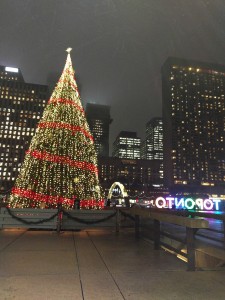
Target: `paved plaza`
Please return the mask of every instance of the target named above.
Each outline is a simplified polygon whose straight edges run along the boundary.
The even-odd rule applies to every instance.
[[[119,234],[111,229],[100,229],[81,231],[65,232],[58,234],[53,231],[14,230],[0,230],[0,300],[23,300],[30,299],[34,300],[61,299],[91,300],[110,299],[116,300],[123,299],[137,300],[146,299],[190,299],[214,299],[225,299],[225,270],[188,272],[186,264],[171,254],[163,250],[157,251],[153,249],[153,245],[148,241],[141,239],[136,241],[132,229],[123,229]]]

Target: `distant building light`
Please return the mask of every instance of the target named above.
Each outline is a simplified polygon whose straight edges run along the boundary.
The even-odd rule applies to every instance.
[[[214,186],[214,183],[204,182],[202,182],[201,185],[206,186]]]
[[[17,68],[9,67],[5,67],[5,71],[17,73],[19,72],[19,69]]]

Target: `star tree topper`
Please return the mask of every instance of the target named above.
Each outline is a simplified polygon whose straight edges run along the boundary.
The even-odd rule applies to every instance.
[[[72,49],[71,47],[70,47],[66,49],[66,52],[70,53]]]

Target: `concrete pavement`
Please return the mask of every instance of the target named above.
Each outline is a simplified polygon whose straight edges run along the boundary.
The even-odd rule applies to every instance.
[[[186,299],[205,299],[225,299],[225,270],[217,271],[204,271],[190,272],[186,271],[187,267],[185,263],[164,250],[156,251],[151,243],[142,239],[136,241],[133,229],[124,229],[118,234],[111,229],[100,229],[72,232],[64,232],[59,235],[53,231],[30,231],[13,229],[13,230],[0,230],[0,300],[24,300],[29,299],[36,300],[81,299],[90,300],[101,299],[106,300],[111,299],[115,300],[126,299],[132,300],[151,299],[177,299],[181,300]]]

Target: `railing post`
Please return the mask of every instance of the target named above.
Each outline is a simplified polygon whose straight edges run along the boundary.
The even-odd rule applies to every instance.
[[[4,220],[2,216],[1,215],[2,213],[3,215],[3,210],[0,206],[0,218],[2,220]],[[3,222],[1,222],[0,227],[1,230],[3,227]]]
[[[135,237],[138,239],[140,235],[139,229],[140,225],[140,220],[139,215],[135,215]]]
[[[58,204],[58,208],[57,223],[57,227],[56,229],[58,234],[60,233],[61,229],[62,218],[63,214],[62,209],[62,204]]]
[[[160,248],[160,221],[155,219],[154,220],[154,248],[155,250],[159,250]]]
[[[118,234],[120,227],[120,212],[118,208],[116,211],[116,231]]]
[[[223,220],[223,225],[224,239],[224,250],[225,248],[225,220]]]
[[[188,267],[187,271],[195,271],[195,249],[194,232],[194,228],[192,228],[186,227],[186,233],[187,249]]]

